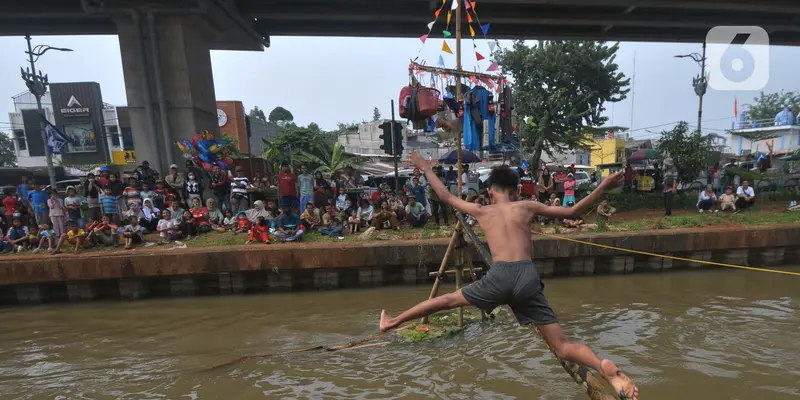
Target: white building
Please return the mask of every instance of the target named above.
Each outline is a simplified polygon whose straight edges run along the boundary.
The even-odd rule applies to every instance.
[[[740,156],[745,154],[761,152],[766,153],[769,149],[768,142],[772,145],[773,152],[778,153],[791,152],[800,149],[800,126],[796,125],[783,125],[744,129],[737,129],[730,131],[731,139],[728,152]],[[767,139],[752,141],[743,136],[752,137],[753,134],[757,134],[762,137],[768,137]]]

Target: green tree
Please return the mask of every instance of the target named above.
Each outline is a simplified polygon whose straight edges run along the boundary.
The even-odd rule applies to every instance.
[[[279,122],[283,123],[292,122],[294,118],[291,112],[282,107],[278,106],[270,112],[268,120],[273,123],[279,123]]]
[[[551,155],[587,145],[582,134],[585,127],[601,126],[609,119],[603,116],[604,104],[611,102],[619,102],[627,97],[629,81],[620,71],[615,61],[618,44],[610,45],[600,42],[572,41],[540,41],[538,45],[528,46],[522,41],[516,41],[512,48],[495,52],[494,56],[504,72],[514,78],[515,112],[526,123],[519,123],[521,141],[524,151],[531,154],[530,165],[538,166],[543,151]]]
[[[319,126],[319,125],[314,122],[312,122],[307,126],[309,130],[310,130],[316,134],[318,134],[323,133],[322,129]]]
[[[313,129],[313,126],[309,127],[299,127],[292,124],[281,129],[277,135],[269,139],[262,139],[265,145],[265,149],[264,158],[274,162],[290,162],[290,153],[292,156],[301,152],[312,152],[318,142],[324,142],[332,146],[335,140],[335,136],[322,131]]]
[[[264,111],[257,106],[255,106],[250,110],[249,115],[252,118],[257,118],[266,121],[267,119],[265,114]]]
[[[324,141],[316,141],[310,151],[301,150],[297,152],[295,158],[298,161],[311,164],[315,167],[315,171],[326,173],[330,173],[332,177],[338,172],[347,168],[355,168],[367,162],[368,158],[364,157],[348,155],[344,153],[344,147],[338,142],[331,143]]]
[[[373,121],[377,121],[381,120],[381,115],[380,111],[378,107],[375,107],[373,110]]]
[[[758,97],[753,98],[753,103],[748,104],[749,108],[747,117],[750,122],[755,121],[766,125],[770,125],[774,123],[775,117],[783,108],[785,104],[791,106],[795,117],[800,110],[800,92],[790,91],[783,91],[776,93],[767,93],[761,92]]]
[[[659,152],[666,157],[672,158],[674,165],[678,171],[678,175],[681,181],[692,181],[703,171],[707,168],[711,154],[711,137],[703,135],[696,131],[690,132],[688,122],[682,121],[671,130],[667,131],[662,131],[662,137],[657,148]]]
[[[17,167],[17,159],[15,151],[14,145],[11,138],[6,134],[4,132],[0,132],[0,167]]]

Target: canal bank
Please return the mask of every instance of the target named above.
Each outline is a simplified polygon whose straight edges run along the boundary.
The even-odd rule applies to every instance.
[[[0,303],[5,305],[84,301],[100,299],[133,299],[159,297],[234,294],[367,287],[400,284],[423,284],[433,280],[428,273],[437,270],[448,244],[448,238],[414,241],[379,241],[352,243],[300,243],[263,246],[237,246],[203,249],[139,249],[134,252],[97,253],[77,255],[10,257],[0,260]],[[569,236],[570,238],[607,246],[602,248],[555,238],[536,236],[534,240],[534,259],[542,277],[577,276],[655,272],[704,267],[702,263],[629,253],[625,249],[702,261],[711,261],[739,265],[768,266],[799,262],[800,225],[781,225],[731,229],[723,227],[662,231],[605,233]]]

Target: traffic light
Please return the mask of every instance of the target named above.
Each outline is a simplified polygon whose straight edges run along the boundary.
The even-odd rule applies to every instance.
[[[392,155],[393,151],[392,150],[392,132],[391,121],[388,121],[378,126],[384,132],[379,136],[383,143],[379,148],[389,155]]]
[[[394,151],[394,155],[398,157],[402,155],[404,150],[403,142],[402,123],[395,121],[394,124],[395,124]]]

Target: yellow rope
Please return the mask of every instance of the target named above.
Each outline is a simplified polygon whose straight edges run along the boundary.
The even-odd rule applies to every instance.
[[[800,272],[784,271],[780,270],[756,268],[754,267],[744,266],[708,261],[704,261],[672,256],[658,254],[641,251],[627,249],[579,240],[556,235],[534,232],[536,234],[572,242],[598,247],[632,253],[682,261],[686,261],[718,266],[764,272],[768,272],[796,276],[800,276]]]

